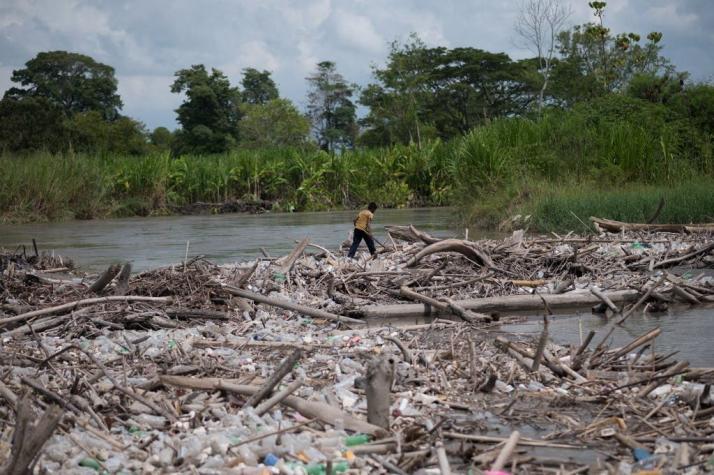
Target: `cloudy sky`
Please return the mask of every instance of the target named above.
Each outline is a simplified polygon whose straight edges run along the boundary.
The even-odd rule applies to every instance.
[[[390,42],[415,32],[430,45],[471,46],[493,51],[505,51],[517,59],[528,54],[516,46],[512,25],[518,13],[519,0],[95,0],[1,0],[0,5],[0,93],[11,86],[10,74],[41,51],[64,50],[82,53],[115,67],[125,114],[143,121],[151,128],[162,125],[172,129],[176,127],[174,110],[182,99],[168,90],[176,70],[200,63],[223,70],[234,84],[239,83],[241,70],[247,66],[271,70],[282,94],[290,98],[301,108],[305,107],[306,78],[319,60],[333,60],[348,80],[364,86],[370,79],[370,65],[384,62]],[[606,22],[615,32],[630,31],[645,33],[654,30],[664,32],[665,54],[682,70],[690,71],[695,80],[711,80],[714,75],[714,10],[711,0],[610,0],[607,7]],[[592,19],[586,0],[563,0],[573,6],[572,24],[583,23]]]

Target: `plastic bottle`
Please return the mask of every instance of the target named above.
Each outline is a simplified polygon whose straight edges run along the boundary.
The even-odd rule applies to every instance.
[[[350,447],[358,445],[364,444],[370,441],[370,436],[367,434],[354,434],[354,435],[346,437],[344,441],[345,446]]]
[[[84,458],[79,462],[79,466],[91,468],[99,472],[102,468],[98,461],[92,458]]]
[[[324,454],[320,451],[313,447],[309,447],[302,452],[307,456],[310,461],[315,462],[320,462],[326,460],[326,458]]]
[[[320,450],[325,453],[331,453],[335,451],[340,449],[342,444],[342,437],[338,436],[332,437],[326,437],[318,439],[317,443]]]
[[[307,467],[307,475],[326,475],[326,465],[321,463],[319,464],[309,464]],[[346,472],[349,468],[349,464],[345,461],[337,461],[332,464],[332,473],[341,473]]]
[[[310,447],[312,443],[312,439],[310,435],[306,433],[302,433],[298,434],[283,434],[281,440],[281,448],[286,451],[292,453],[299,453]]]
[[[247,465],[252,466],[256,465],[258,461],[256,456],[254,452],[250,448],[247,444],[246,445],[242,445],[237,449],[240,457],[243,462]]]

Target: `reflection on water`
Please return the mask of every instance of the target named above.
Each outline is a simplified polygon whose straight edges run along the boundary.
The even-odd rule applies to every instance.
[[[182,261],[189,241],[189,256],[203,255],[216,262],[231,262],[252,259],[261,254],[261,246],[276,257],[288,253],[297,241],[309,236],[311,242],[334,249],[351,233],[355,211],[250,215],[238,214],[137,218],[0,226],[0,246],[13,250],[19,245],[31,246],[31,239],[35,238],[41,251],[51,251],[71,258],[85,270],[98,270],[117,260],[130,260],[135,270],[139,271]],[[386,224],[399,225],[410,224],[439,236],[453,236],[454,212],[447,208],[429,208],[425,209],[377,210],[373,227],[378,240],[386,239],[382,228]]]
[[[714,367],[714,350],[710,342],[714,334],[714,306],[707,307],[681,308],[658,314],[644,314],[638,312],[629,317],[624,326],[616,328],[611,337],[613,346],[622,346],[642,334],[659,326],[662,331],[653,344],[657,353],[665,354],[674,351],[679,351],[675,359],[689,361],[690,365],[696,367]],[[582,338],[586,337],[590,330],[598,332],[590,345],[593,349],[604,335],[601,331],[609,322],[604,318],[587,312],[579,315],[556,315],[550,318],[549,333],[554,342],[563,344],[568,343],[579,344],[582,330]],[[505,325],[503,329],[511,332],[540,334],[542,330],[542,319],[534,319],[522,324]]]

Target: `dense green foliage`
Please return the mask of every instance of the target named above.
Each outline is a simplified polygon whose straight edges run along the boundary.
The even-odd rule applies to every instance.
[[[243,78],[241,82],[243,89],[241,95],[242,101],[247,104],[264,104],[268,102],[279,98],[279,94],[278,89],[275,83],[272,79],[270,71],[259,71],[253,68],[246,68],[243,72]]]
[[[540,231],[557,230],[574,230],[580,232],[592,231],[588,218],[592,216],[605,217],[616,220],[640,223],[647,222],[654,214],[661,198],[666,202],[656,222],[685,224],[703,222],[714,222],[714,179],[708,179],[697,179],[674,185],[630,185],[626,188],[616,189],[592,185],[567,186],[555,190],[541,191],[527,204],[519,208],[519,214],[533,216],[532,227]]]
[[[50,104],[59,108],[68,116],[79,112],[98,111],[104,119],[114,119],[123,105],[117,91],[117,83],[113,67],[97,62],[89,56],[63,51],[40,52],[36,57],[27,62],[25,68],[13,71],[12,80],[25,88],[12,87],[5,94],[6,98],[18,100],[29,97],[46,99]]]
[[[255,148],[268,148],[295,147],[307,145],[307,139],[310,129],[310,121],[298,111],[288,99],[274,99],[263,103],[247,104],[243,106],[243,116],[238,126],[241,142],[244,147]]]
[[[629,196],[644,200],[648,190],[684,189],[683,184],[697,178],[699,191],[714,185],[714,161],[712,135],[697,128],[697,121],[663,105],[620,95],[610,95],[568,111],[551,111],[539,119],[516,118],[495,120],[468,133],[463,138],[366,150],[347,150],[337,155],[309,148],[243,150],[209,156],[187,155],[173,159],[168,152],[142,156],[106,154],[102,156],[37,154],[21,159],[9,156],[0,157],[0,167],[7,172],[0,177],[0,207],[7,218],[55,219],[68,214],[80,217],[166,213],[169,207],[198,201],[219,202],[242,198],[257,198],[274,201],[278,210],[321,210],[356,206],[372,200],[385,207],[460,204],[468,221],[491,226],[507,215],[526,210],[533,213],[535,222],[545,225],[565,225],[548,198],[556,187],[590,195],[634,188],[640,191],[611,199],[627,209]],[[704,219],[709,200],[700,200],[700,211],[690,212],[669,202],[665,210],[682,210],[675,220]],[[587,212],[586,205],[607,202],[601,198],[582,199],[578,217],[612,209],[604,206]],[[657,204],[659,191],[649,195],[649,209]],[[706,192],[690,195],[695,202]]]
[[[370,112],[361,122],[366,129],[360,140],[363,144],[373,146],[422,141],[438,137],[444,139],[458,136],[491,119],[522,114],[527,111],[535,93],[528,62],[514,62],[504,53],[492,53],[474,48],[429,48],[413,35],[410,42],[404,45],[393,42],[386,67],[374,69],[375,84],[370,84],[361,92],[360,103],[368,107]]]
[[[214,69],[209,74],[204,65],[194,65],[188,69],[183,69],[175,73],[176,78],[171,87],[171,92],[185,94],[185,100],[176,111],[182,128],[176,139],[176,146],[178,153],[223,153],[235,146],[238,139],[237,125],[240,118],[240,93],[238,89],[231,86],[229,80],[221,71]]]
[[[318,146],[325,151],[340,151],[353,146],[357,135],[356,107],[352,100],[356,86],[347,83],[343,76],[337,71],[335,62],[324,61],[317,64],[317,71],[307,78],[309,84],[307,113],[311,120]]]
[[[524,119],[504,119],[473,130],[461,142],[460,172],[454,176],[461,195],[467,220],[492,225],[507,215],[516,213],[520,206],[555,188],[569,187],[582,190],[627,188],[635,184],[647,184],[669,186],[685,183],[696,177],[714,177],[714,137],[696,126],[696,122],[663,105],[614,94],[578,106],[568,111],[551,111],[538,120]]]

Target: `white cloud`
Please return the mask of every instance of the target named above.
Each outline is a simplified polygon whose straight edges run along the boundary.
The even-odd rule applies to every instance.
[[[273,9],[286,18],[291,25],[301,31],[309,32],[321,26],[330,16],[332,9],[332,4],[331,0],[305,0],[298,2],[294,2],[287,0],[274,0],[269,2]]]
[[[385,40],[376,30],[371,20],[366,16],[347,11],[343,9],[340,9],[334,13],[334,30],[339,38],[348,46],[357,48],[369,53],[381,53],[385,48]]]
[[[248,67],[252,67],[258,69],[264,69],[273,72],[279,71],[281,64],[279,58],[275,56],[269,47],[264,41],[256,40],[252,40],[240,45],[232,58],[222,64],[215,66],[230,77],[238,81],[242,74],[242,70]]]
[[[14,85],[10,79],[13,71],[14,67],[4,66],[0,66],[0,91],[4,91],[8,89]]]

